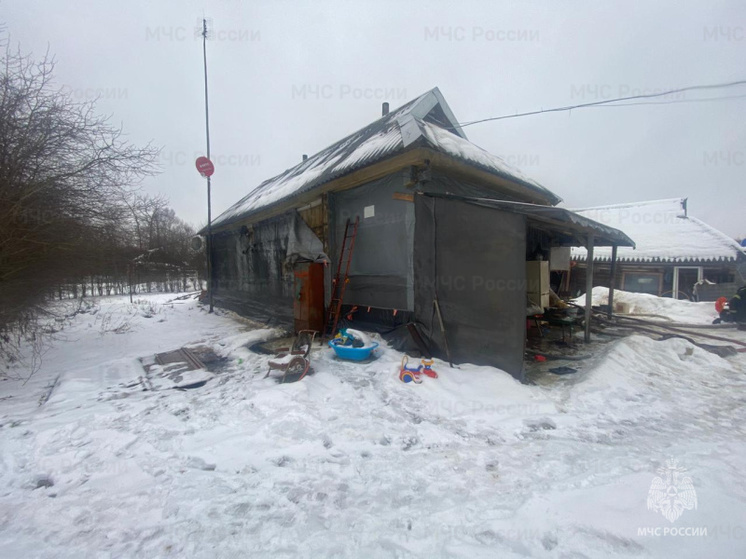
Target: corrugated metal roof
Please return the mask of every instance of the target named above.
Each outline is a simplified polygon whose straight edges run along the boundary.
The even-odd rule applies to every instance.
[[[619,248],[618,259],[622,262],[639,262],[684,263],[733,262],[746,256],[746,251],[733,239],[698,219],[687,215],[684,198],[668,199],[597,207],[574,210],[579,214],[623,231],[635,240],[637,249]],[[611,249],[598,248],[594,252],[594,262],[611,261]],[[573,247],[572,252],[573,259],[584,262],[587,258],[587,250],[582,247]]]
[[[411,147],[424,146],[446,154],[473,166],[511,180],[544,197],[553,203],[558,203],[562,200],[546,188],[527,178],[500,158],[491,154],[469,142],[461,129],[454,124],[453,131],[448,131],[428,121],[428,113],[437,107],[452,119],[452,114],[439,91],[435,88],[358,131],[346,137],[279,175],[261,183],[235,204],[213,220],[213,226],[221,226],[246,217],[296,195],[307,192],[332,180],[400,153]]]

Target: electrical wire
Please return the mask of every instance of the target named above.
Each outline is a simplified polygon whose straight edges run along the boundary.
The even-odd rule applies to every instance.
[[[661,92],[609,99],[573,105],[552,108],[487,118],[458,124],[461,128],[485,122],[501,120],[554,112],[561,112],[590,107],[595,107],[607,105],[614,106],[621,106],[632,105],[633,103],[614,105],[609,104],[639,99],[646,99],[659,97],[689,91],[715,89],[746,85],[746,80],[738,80],[738,81],[715,84],[706,84],[690,86]],[[650,104],[667,104],[666,102],[648,103]],[[676,99],[668,102],[669,103],[676,102]]]
[[[687,99],[663,101],[646,101],[606,105],[601,105],[588,108],[611,108],[631,106],[650,105],[664,105],[680,103],[710,102],[713,101],[721,101],[746,98],[746,94],[727,96],[691,99]]]

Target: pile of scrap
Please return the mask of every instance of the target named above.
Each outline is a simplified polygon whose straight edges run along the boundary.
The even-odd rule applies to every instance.
[[[144,390],[155,390],[167,388],[184,389],[200,388],[215,375],[208,371],[205,365],[195,352],[184,347],[173,351],[157,354],[152,357],[140,359],[145,375],[140,378],[140,382]]]

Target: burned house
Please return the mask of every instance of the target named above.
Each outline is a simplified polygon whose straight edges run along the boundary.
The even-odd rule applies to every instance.
[[[543,288],[529,285],[526,261],[548,261],[552,247],[590,243],[597,246],[634,245],[630,239],[617,230],[555,206],[561,198],[491,154],[470,143],[437,87],[390,113],[385,103],[382,117],[257,187],[214,220],[212,244],[213,293],[217,304],[272,324],[322,330],[347,221],[359,221],[344,299],[344,314],[354,323],[377,324],[382,331],[392,332],[414,321],[435,354],[442,355],[447,343],[454,361],[497,366],[521,378],[525,340],[527,292]],[[434,301],[438,301],[445,327],[445,337],[434,317]]]

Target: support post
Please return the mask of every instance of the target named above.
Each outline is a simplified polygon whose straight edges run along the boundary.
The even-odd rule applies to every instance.
[[[212,259],[212,239],[211,216],[211,189],[210,176],[207,177],[208,207],[208,220],[206,244],[207,260],[207,285],[209,305],[209,313],[212,313],[214,309],[213,296],[213,282]]]
[[[134,273],[133,269],[134,265],[130,262],[127,267],[128,271],[129,294],[129,300],[132,305],[133,302],[133,289]]]
[[[209,175],[207,177],[207,208],[208,212],[207,233],[206,245],[207,257],[207,285],[209,304],[209,313],[213,313],[213,282],[212,259],[212,238],[211,215],[211,179]],[[206,44],[208,33],[206,19],[203,19],[203,30],[202,28],[203,46],[204,80],[205,102],[205,119],[207,158],[210,159],[209,111],[208,94],[208,80],[207,67]]]
[[[587,238],[587,256],[586,279],[586,294],[585,317],[585,329],[584,340],[587,344],[591,339],[590,333],[591,325],[592,299],[593,278],[594,270],[594,242],[595,240],[593,234],[589,234]]]
[[[617,245],[613,245],[612,248],[611,260],[610,275],[609,289],[608,302],[608,318],[611,319],[613,315],[614,301],[615,283],[617,267],[617,257],[618,249]]]

